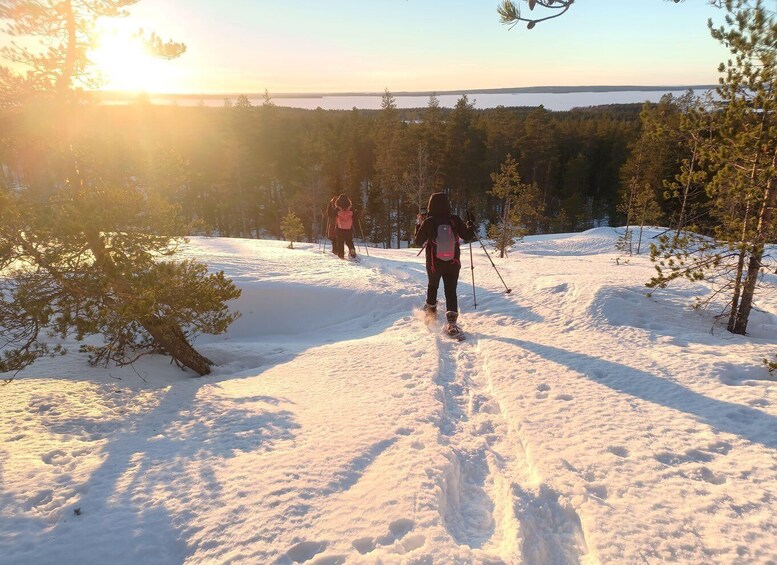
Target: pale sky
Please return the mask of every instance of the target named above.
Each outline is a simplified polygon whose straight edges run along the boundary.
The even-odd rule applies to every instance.
[[[105,50],[96,58],[108,69],[108,60],[118,61],[105,72],[110,79],[105,88],[143,89],[154,92],[240,93],[331,92],[429,91],[551,85],[681,85],[717,83],[717,65],[728,56],[726,50],[710,37],[706,24],[709,17],[720,23],[725,13],[708,5],[706,0],[688,0],[681,4],[655,0],[579,0],[563,17],[545,22],[528,31],[522,24],[511,29],[499,22],[495,0],[143,0],[131,8],[131,16],[121,21],[106,21]],[[140,27],[188,44],[185,56],[175,61],[153,61],[127,47],[123,35]],[[119,32],[113,38],[107,29]]]

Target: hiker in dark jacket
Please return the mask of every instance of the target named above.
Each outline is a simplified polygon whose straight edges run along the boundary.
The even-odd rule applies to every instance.
[[[428,211],[425,217],[419,214],[417,221],[415,235],[415,244],[425,246],[428,281],[427,295],[424,307],[425,312],[431,316],[436,315],[437,294],[441,278],[444,285],[446,305],[446,331],[451,335],[458,335],[461,331],[457,325],[458,311],[456,288],[461,267],[460,258],[460,239],[467,242],[475,239],[475,225],[471,222],[465,222],[458,216],[451,213],[448,197],[443,192],[431,194],[428,205]],[[438,250],[438,240],[442,241]]]
[[[337,253],[336,243],[337,239],[336,224],[335,220],[336,214],[336,201],[338,197],[334,196],[328,203],[322,212],[322,217],[325,216],[327,220],[326,225],[326,236],[331,242],[331,253]]]
[[[336,234],[335,251],[340,258],[344,258],[345,253],[344,250],[347,244],[350,257],[355,258],[356,254],[353,238],[353,227],[356,217],[350,198],[345,194],[340,194],[334,202],[333,214],[330,218],[330,222],[336,227]]]

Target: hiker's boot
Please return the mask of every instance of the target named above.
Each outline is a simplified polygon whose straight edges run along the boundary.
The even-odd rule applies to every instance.
[[[425,302],[423,308],[424,315],[426,320],[429,321],[436,319],[437,310],[437,306],[436,301],[433,305]]]
[[[356,252],[353,248],[349,250],[349,255],[351,258],[355,258],[356,256]]]
[[[448,335],[452,336],[456,336],[461,334],[461,328],[457,324],[458,312],[454,311],[446,311],[446,324],[445,331]]]

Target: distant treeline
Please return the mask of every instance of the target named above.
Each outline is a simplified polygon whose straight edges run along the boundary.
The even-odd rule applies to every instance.
[[[141,103],[119,106],[83,106],[70,122],[78,129],[74,151],[80,154],[84,177],[98,183],[134,183],[180,206],[183,217],[193,223],[195,232],[240,237],[279,237],[281,219],[291,210],[302,219],[309,239],[322,234],[321,211],[333,194],[348,193],[362,211],[362,228],[367,239],[390,247],[410,238],[415,216],[433,191],[447,191],[458,212],[472,211],[480,220],[497,221],[502,211],[500,200],[491,195],[492,178],[509,154],[518,162],[522,182],[536,185],[542,195],[542,218],[530,231],[552,232],[582,230],[600,222],[620,223],[624,218],[618,212],[620,172],[629,155],[629,148],[640,132],[640,105],[615,105],[553,113],[542,108],[499,108],[478,110],[463,95],[453,109],[442,109],[433,95],[425,109],[396,109],[392,94],[385,93],[382,110],[306,110],[278,107],[267,97],[261,106],[252,106],[246,97],[220,108],[170,106]],[[13,152],[0,146],[7,173],[24,186],[48,184],[41,162],[25,164],[24,146],[35,147],[35,124],[48,118],[29,109],[23,113],[6,113],[0,124],[7,138],[15,139]]]

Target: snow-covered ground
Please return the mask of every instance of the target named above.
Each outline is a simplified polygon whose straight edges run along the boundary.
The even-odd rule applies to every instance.
[[[644,285],[654,271],[645,256],[615,265],[614,230],[601,228],[584,233],[527,238],[507,260],[494,259],[512,293],[508,294],[478,244],[474,247],[477,305],[474,309],[467,248],[458,292],[466,341],[457,344],[428,329],[418,312],[427,280],[416,250],[373,250],[357,264],[341,260],[311,244],[288,250],[283,242],[194,238],[186,251],[232,276],[244,293],[234,306],[243,313],[227,335],[201,337],[196,346],[218,364],[213,375],[196,379],[159,358],[144,358],[132,368],[92,368],[74,346],[68,356],[41,360],[0,390],[0,562],[4,564],[271,563],[530,563],[777,563],[777,385],[760,360],[777,352],[777,292],[761,292],[747,338],[713,327],[713,313],[691,310],[692,296],[705,288],[687,283],[646,296]]]

